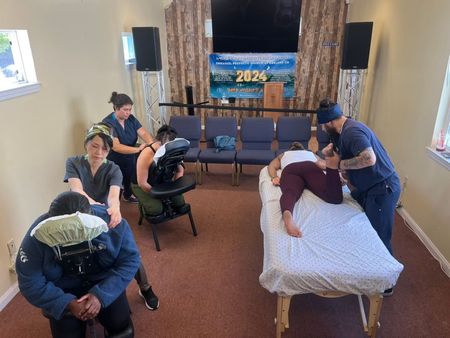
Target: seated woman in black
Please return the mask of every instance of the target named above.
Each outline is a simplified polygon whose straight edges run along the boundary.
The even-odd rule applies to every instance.
[[[154,198],[149,194],[152,188],[148,181],[149,169],[154,160],[154,155],[160,147],[166,143],[175,139],[177,134],[175,129],[167,125],[163,125],[157,132],[155,139],[156,141],[149,145],[141,151],[137,161],[137,182],[132,184],[132,189],[135,196],[136,196],[143,207],[146,214],[152,216],[161,214],[163,211],[163,205],[160,199]],[[179,209],[185,205],[185,201],[183,195],[178,195],[171,198],[172,205],[175,209]],[[174,180],[184,175],[184,168],[180,165],[176,174]]]

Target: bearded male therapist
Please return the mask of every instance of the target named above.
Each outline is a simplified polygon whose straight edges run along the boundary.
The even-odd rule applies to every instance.
[[[318,122],[333,139],[337,140],[336,144],[340,158],[339,169],[345,173],[349,181],[352,196],[361,205],[373,227],[388,250],[392,255],[392,248],[391,241],[395,210],[401,191],[400,180],[385,149],[372,130],[360,122],[344,116],[338,104],[326,99],[321,101],[317,113]]]

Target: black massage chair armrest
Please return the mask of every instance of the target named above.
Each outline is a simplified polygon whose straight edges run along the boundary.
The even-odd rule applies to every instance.
[[[195,179],[191,176],[187,175],[181,177],[174,181],[170,182],[166,182],[158,184],[152,187],[150,195],[156,198],[161,199],[169,198],[174,196],[182,194],[195,188]]]

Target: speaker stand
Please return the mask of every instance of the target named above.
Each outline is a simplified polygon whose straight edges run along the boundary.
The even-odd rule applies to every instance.
[[[168,120],[165,107],[160,107],[158,104],[166,102],[165,97],[164,80],[162,71],[155,71],[153,72],[147,71],[142,73],[142,85],[144,93],[144,109],[147,119],[149,130],[155,135],[157,130],[161,125],[166,124]]]
[[[367,73],[367,69],[357,69],[345,70],[341,69],[340,73],[338,95],[338,103],[340,104],[343,111],[344,115],[349,116],[358,121],[360,110],[360,106],[362,98],[364,92],[365,78]]]

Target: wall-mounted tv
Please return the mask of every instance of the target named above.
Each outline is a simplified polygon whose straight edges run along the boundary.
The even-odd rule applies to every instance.
[[[301,0],[211,0],[212,23],[213,35],[213,51],[216,53],[260,53],[283,52],[297,52],[298,47],[299,31],[301,11]]]

